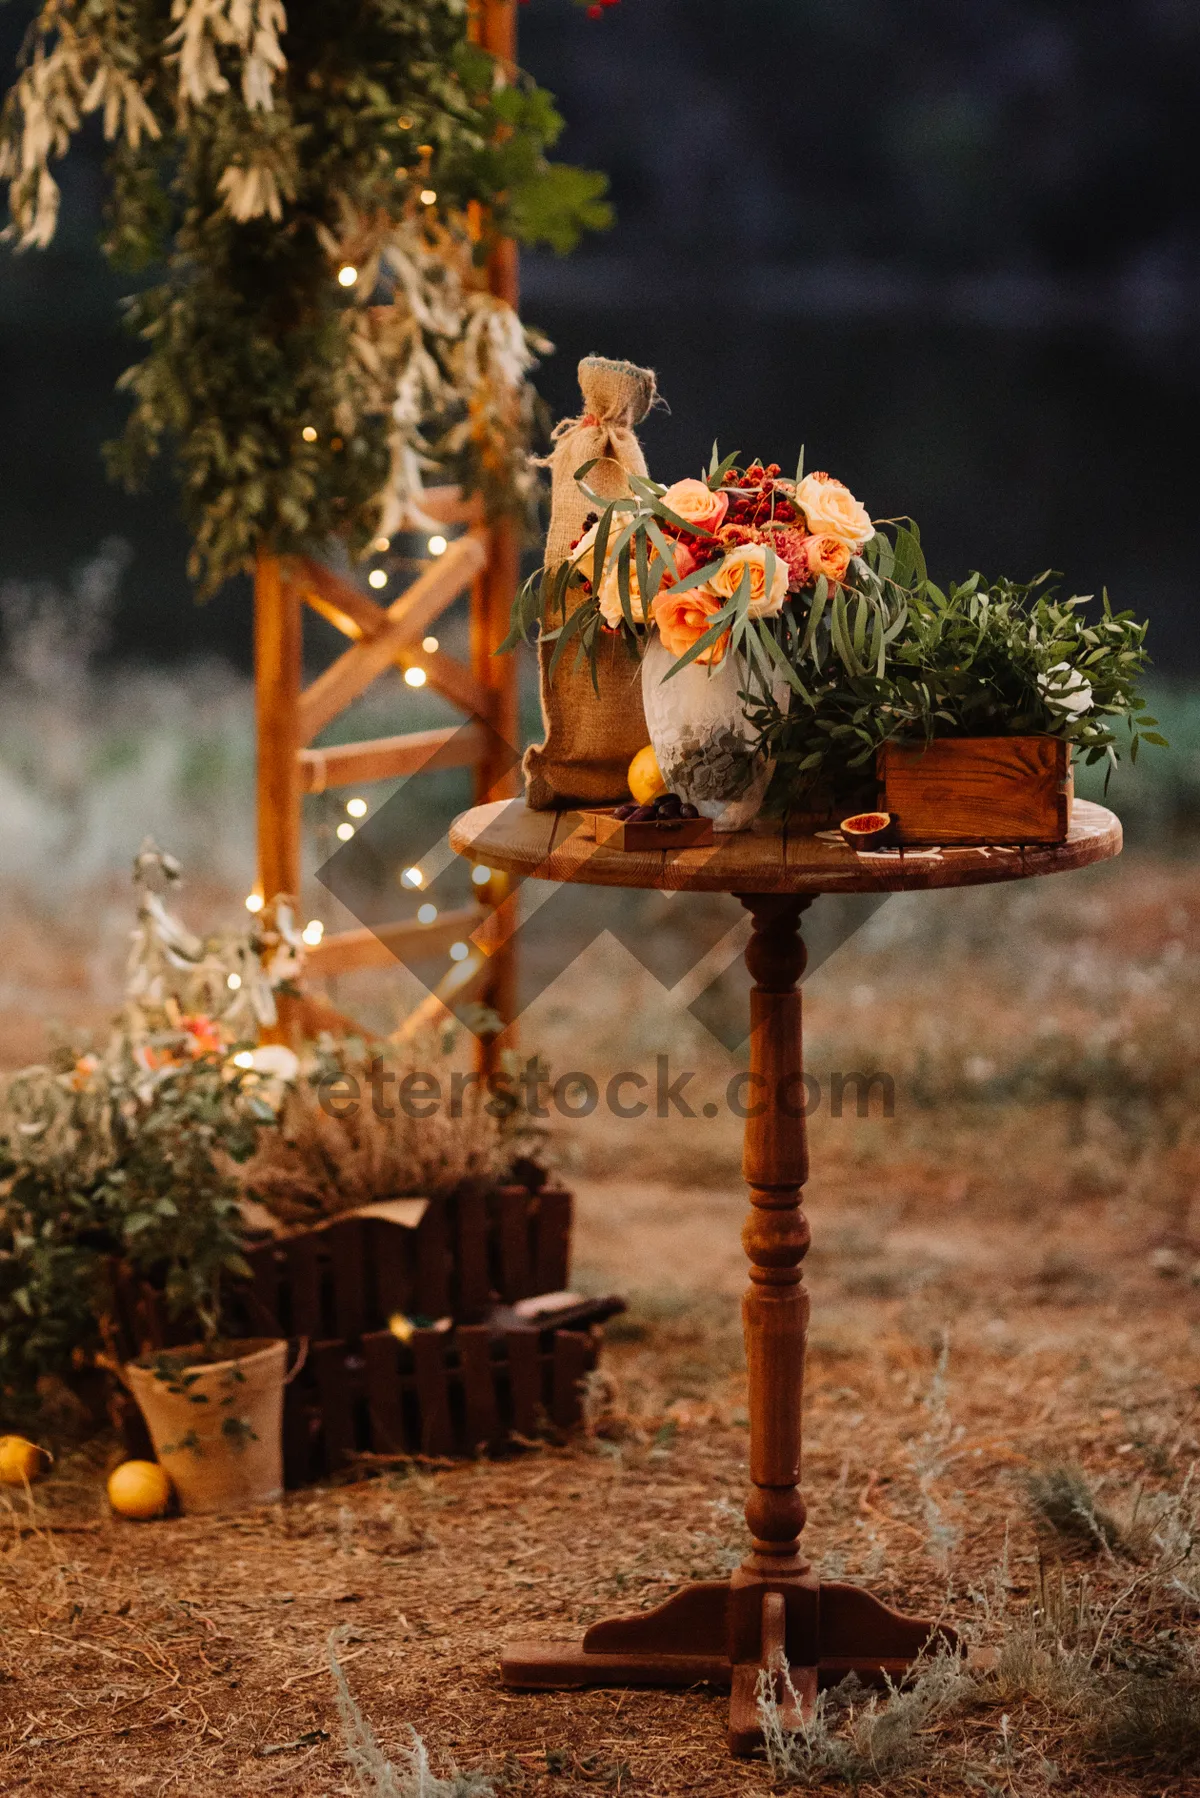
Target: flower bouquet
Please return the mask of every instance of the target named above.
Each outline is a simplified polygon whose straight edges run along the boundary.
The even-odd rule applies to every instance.
[[[603,500],[589,486],[590,464],[575,477],[594,512],[566,560],[535,575],[516,598],[508,648],[539,626],[553,669],[573,650],[576,665],[593,662],[599,646],[617,636],[640,663],[647,728],[667,787],[725,831],[749,826],[769,793],[773,813],[822,813],[875,805],[889,746],[925,747],[934,739],[1055,739],[1065,768],[1073,755],[1116,765],[1119,726],[1128,726],[1132,759],[1141,741],[1163,743],[1136,689],[1146,663],[1145,626],[1103,600],[1099,617],[1086,612],[1091,596],[1057,597],[1045,574],[1028,585],[973,576],[944,590],[929,577],[917,527],[909,520],[875,521],[843,483],[823,471],[783,478],[778,465],[719,458],[715,447],[707,475],[666,486],[634,474],[625,498]]]
[[[708,474],[665,485],[631,474],[629,496],[605,501],[588,486],[589,464],[577,476],[581,490],[595,505],[595,515],[564,562],[528,583],[516,600],[508,648],[539,624],[543,642],[553,643],[550,676],[573,645],[576,662],[592,661],[606,638],[619,635],[642,664],[642,700],[659,767],[669,788],[724,830],[746,827],[760,807],[771,770],[750,714],[766,703],[786,714],[792,693],[803,693],[797,671],[822,635],[851,654],[854,642],[878,661],[897,627],[901,611],[863,553],[877,533],[865,509],[841,482],[821,472],[784,479],[777,464],[738,467],[734,455],[719,461],[715,445]]]

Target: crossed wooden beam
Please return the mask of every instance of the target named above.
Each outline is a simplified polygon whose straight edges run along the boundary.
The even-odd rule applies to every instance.
[[[428,765],[472,768],[475,802],[511,792],[510,760],[501,763],[503,745],[517,741],[516,665],[492,653],[504,632],[517,570],[516,535],[506,522],[486,526],[478,499],[466,499],[452,486],[428,490],[423,507],[436,523],[466,528],[389,607],[377,604],[348,579],[310,558],[259,556],[255,583],[259,890],[266,905],[280,895],[299,896],[303,795],[411,775]],[[404,918],[391,925],[334,932],[307,950],[306,970],[319,977],[445,951],[456,941],[467,941],[470,953],[405,1023],[405,1035],[440,1017],[448,1003],[483,997],[505,1016],[511,1015],[511,960],[488,934],[470,940],[508,896],[508,881],[498,873],[478,893],[479,902],[441,914],[431,925]],[[311,742],[382,674],[392,667],[422,669],[427,685],[477,722],[321,748]],[[302,617],[306,605],[350,639],[349,647],[306,687],[302,683]],[[470,587],[470,664],[422,646],[433,622]],[[324,1028],[350,1028],[350,1022],[311,996],[282,1007],[280,1035],[293,1036]]]

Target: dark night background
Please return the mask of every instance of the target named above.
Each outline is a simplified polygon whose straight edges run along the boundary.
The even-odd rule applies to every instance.
[[[921,519],[932,564],[942,572],[1062,570],[1077,591],[1108,584],[1115,600],[1151,614],[1157,665],[1166,675],[1200,673],[1193,545],[1199,465],[1195,421],[1200,375],[1200,6],[1190,0],[624,0],[594,23],[565,0],[534,0],[520,12],[522,62],[557,95],[569,122],[561,154],[611,173],[617,226],[570,259],[524,258],[524,310],[559,346],[539,381],[556,413],[572,407],[574,361],[591,349],[655,365],[671,411],[656,414],[644,433],[652,470],[667,479],[693,470],[713,439],[788,463],[804,442],[809,463],[841,474],[878,516],[909,512]],[[133,544],[112,651],[161,661],[206,649],[246,664],[250,623],[245,593],[235,585],[202,610],[191,602],[171,482],[134,501],[107,484],[98,449],[119,428],[124,404],[112,388],[132,349],[119,330],[116,280],[94,247],[104,189],[95,129],[63,167],[64,211],[51,251],[0,255],[0,575],[58,579],[114,530]],[[32,4],[0,6],[0,63],[9,70]]]

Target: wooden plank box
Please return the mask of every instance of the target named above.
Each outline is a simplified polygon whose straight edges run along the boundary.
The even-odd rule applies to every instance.
[[[893,839],[902,845],[1061,843],[1068,837],[1074,788],[1069,745],[1060,738],[1035,736],[937,739],[924,748],[887,744],[878,753],[877,770],[882,790],[882,808],[893,815]]]
[[[614,850],[631,852],[666,851],[688,848],[712,846],[714,839],[713,822],[707,818],[630,821],[617,818],[611,812],[597,810],[582,813],[586,832],[594,837],[597,844]]]
[[[291,1344],[289,1359],[294,1374],[285,1390],[283,1430],[285,1485],[293,1488],[337,1473],[363,1457],[461,1457],[500,1450],[517,1439],[532,1439],[549,1429],[568,1434],[582,1420],[582,1381],[598,1364],[600,1337],[589,1325],[624,1309],[623,1301],[613,1298],[574,1302],[554,1314],[527,1319],[518,1311],[501,1306],[478,1324],[448,1329],[418,1329],[403,1343],[388,1331],[370,1332],[354,1340]]]

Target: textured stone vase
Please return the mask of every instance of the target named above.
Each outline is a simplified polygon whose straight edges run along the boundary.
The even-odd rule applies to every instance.
[[[753,748],[755,733],[745,718],[745,702],[739,695],[746,692],[750,681],[743,658],[731,654],[715,667],[692,663],[668,680],[663,679],[677,660],[654,633],[642,662],[642,696],[647,726],[661,772],[670,789],[713,821],[716,832],[747,830],[760,811],[773,765]],[[778,675],[772,689],[777,703],[785,707],[789,688]]]

